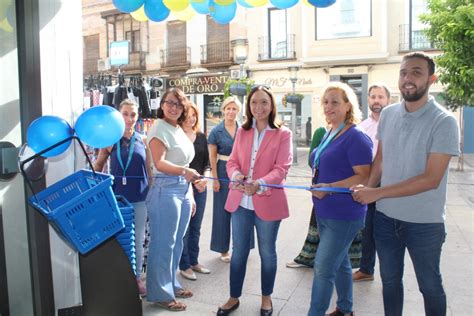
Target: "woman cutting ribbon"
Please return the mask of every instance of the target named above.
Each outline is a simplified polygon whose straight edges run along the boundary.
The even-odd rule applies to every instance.
[[[336,310],[328,315],[353,315],[352,308],[352,272],[348,254],[349,247],[357,232],[363,228],[367,206],[355,202],[350,194],[334,194],[329,192],[316,190],[311,191],[320,235],[320,241],[314,264],[314,278],[312,287],[311,306],[308,315],[315,316],[323,316],[328,308],[335,284],[338,296]],[[356,95],[348,85],[337,82],[330,82],[323,91],[321,100],[326,120],[332,128],[326,134],[320,144],[313,152],[310,158],[312,162],[313,172],[313,188],[348,188],[359,182],[366,183],[368,179],[372,157],[372,141],[362,130],[354,125],[360,121],[361,115]]]

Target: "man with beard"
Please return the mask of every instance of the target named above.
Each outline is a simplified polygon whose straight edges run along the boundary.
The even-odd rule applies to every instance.
[[[362,231],[362,256],[360,262],[360,267],[358,271],[354,272],[352,277],[354,282],[365,281],[370,281],[374,280],[374,271],[376,256],[376,248],[373,233],[373,220],[375,212],[375,202],[369,204],[365,218],[365,223],[364,228]],[[376,155],[378,143],[376,136],[380,115],[383,108],[389,104],[390,97],[390,93],[387,87],[382,84],[375,84],[370,86],[368,92],[368,103],[371,113],[368,118],[361,122],[359,125],[367,134],[371,139],[373,143],[373,158]]]
[[[403,57],[400,68],[398,85],[404,100],[385,108],[381,115],[377,133],[378,147],[367,186],[359,185],[352,187],[354,200],[366,204],[376,201],[376,213],[374,219],[374,234],[377,251],[379,257],[383,291],[384,311],[387,316],[403,315],[403,276],[405,251],[407,248],[413,264],[420,291],[423,295],[425,315],[446,315],[446,295],[443,288],[440,270],[440,261],[442,245],[445,240],[445,210],[448,168],[451,157],[459,155],[459,129],[455,117],[436,102],[428,93],[429,88],[436,80],[434,61],[424,53],[414,52]],[[376,187],[379,182],[381,187]]]

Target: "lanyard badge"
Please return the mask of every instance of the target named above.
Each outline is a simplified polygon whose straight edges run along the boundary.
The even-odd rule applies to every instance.
[[[126,172],[131,162],[135,144],[135,133],[133,133],[131,138],[127,161],[125,166],[125,168],[122,160],[121,151],[121,139],[117,144],[117,159],[123,171],[122,181],[122,185],[127,185]]]

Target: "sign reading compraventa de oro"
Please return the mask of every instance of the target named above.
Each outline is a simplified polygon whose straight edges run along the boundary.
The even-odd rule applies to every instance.
[[[218,93],[222,93],[224,90],[224,86],[227,81],[229,77],[225,75],[208,75],[210,76],[192,77],[184,77],[168,79],[167,82],[167,88],[178,88],[182,90],[185,94],[197,94]]]

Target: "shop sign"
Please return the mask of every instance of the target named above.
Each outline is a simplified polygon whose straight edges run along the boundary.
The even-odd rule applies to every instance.
[[[264,84],[273,87],[283,87],[287,85],[291,85],[291,82],[289,78],[283,76],[278,78],[276,77],[271,77],[267,78],[264,80]],[[301,86],[308,85],[312,85],[312,81],[311,79],[299,78],[296,83],[296,85]]]
[[[120,66],[121,65],[128,65],[129,63],[129,41],[115,41],[117,42],[112,42],[110,45],[110,65]]]
[[[182,90],[185,94],[199,94],[218,93],[222,93],[224,90],[224,86],[227,81],[229,77],[225,75],[209,75],[211,76],[189,77],[175,78],[167,80],[167,88],[178,88]]]

